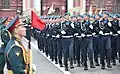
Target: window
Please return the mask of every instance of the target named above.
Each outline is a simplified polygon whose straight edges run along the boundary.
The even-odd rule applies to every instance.
[[[2,4],[4,9],[8,9],[10,5],[10,0],[2,0]]]
[[[104,8],[104,0],[95,0],[97,7],[98,8]]]
[[[117,3],[120,4],[120,0],[117,0]]]

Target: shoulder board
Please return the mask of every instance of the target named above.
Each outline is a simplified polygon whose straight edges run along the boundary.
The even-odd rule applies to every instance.
[[[14,43],[15,41],[15,45],[20,47],[22,46],[18,43],[19,42],[15,40]]]

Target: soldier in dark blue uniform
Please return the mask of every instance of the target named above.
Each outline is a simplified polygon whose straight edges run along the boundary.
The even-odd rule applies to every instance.
[[[54,16],[55,21],[54,19],[52,26],[53,24],[52,29],[52,33],[51,31],[52,35],[52,40],[53,50],[52,48],[53,52],[51,53],[53,53],[53,57],[55,61],[55,64],[58,64],[57,55],[57,50],[58,52],[57,47],[57,42],[56,38],[57,34],[57,26],[59,25],[58,21],[58,17]]]
[[[119,21],[117,17],[117,15],[112,15],[111,17],[112,19],[108,21],[110,21],[112,25],[111,29],[113,33],[112,36],[111,40],[112,38],[112,45],[111,43],[112,51],[112,59],[113,65],[116,65],[116,61],[117,53],[117,45],[118,47],[117,40],[117,32],[119,29]]]
[[[100,65],[98,60],[99,52],[100,51],[99,48],[99,34],[100,28],[99,27],[100,21],[99,21],[102,16],[102,14],[98,14],[96,15],[95,16],[95,21],[93,23],[93,44],[94,54],[94,58],[96,66],[99,66]]]
[[[6,22],[7,22],[8,17],[4,18],[4,19],[0,21],[1,27],[1,37],[2,43],[0,49],[0,74],[4,74],[4,67],[6,62],[4,56],[5,48],[7,44],[11,37],[11,35],[9,31],[7,30],[5,25],[3,24]],[[4,21],[3,22],[3,20],[4,20]]]
[[[78,15],[75,20],[77,21],[74,21],[74,27],[75,25],[74,32],[75,30],[74,37],[74,45],[75,55],[74,53],[75,57],[76,61],[77,59],[77,67],[80,67],[80,53],[81,49],[80,51],[81,47],[81,42],[82,38],[81,40],[81,35],[82,31],[81,33],[81,27],[83,16],[82,15]]]
[[[72,26],[71,27],[72,23],[70,20],[70,14],[68,13],[65,14],[65,19],[66,19],[63,24],[63,31],[60,32],[64,35],[62,35],[63,40],[62,44],[63,42],[63,49],[64,55],[64,59],[65,71],[68,71],[68,57],[70,61],[70,67],[71,69],[74,68],[73,63],[73,55],[74,57],[73,50],[73,40],[74,30]]]
[[[62,36],[61,32],[63,28],[62,29],[62,25],[64,21],[64,17],[62,16],[60,16],[60,20],[59,23],[58,21],[59,25],[57,25],[57,36],[56,37],[57,41],[57,45],[58,55],[58,59],[60,67],[63,67],[62,59],[63,53],[62,41],[62,37],[60,36]]]
[[[83,24],[82,22],[81,28],[82,32],[81,36],[83,37],[82,40],[82,52],[83,60],[84,70],[88,70],[87,59],[87,53],[88,51],[88,55],[90,62],[90,66],[91,68],[95,68],[93,61],[93,53],[94,55],[93,46],[93,36],[92,38],[93,29],[92,22],[91,24],[89,17],[90,19],[90,15],[89,14],[85,14]]]
[[[108,12],[104,12],[103,16],[103,20],[102,18],[101,22],[99,26],[100,28],[100,33],[99,31],[100,37],[100,57],[101,69],[105,69],[105,57],[107,61],[107,66],[108,68],[112,68],[111,63],[111,51],[112,53],[111,45],[111,34],[110,36],[111,32],[111,24],[108,19],[109,12],[108,14]]]
[[[120,14],[117,14],[118,20],[118,27],[119,25],[118,29],[117,34],[118,32],[117,41],[117,50],[119,54],[119,64],[120,62]]]
[[[24,23],[21,23],[18,16],[17,16],[8,24],[7,28],[12,35],[12,37],[9,41],[5,49],[5,55],[4,53],[7,63],[8,74],[27,74],[28,71],[29,73],[28,68],[29,61],[28,56],[28,52],[25,48],[21,42],[21,38],[26,35],[26,29],[23,24]]]

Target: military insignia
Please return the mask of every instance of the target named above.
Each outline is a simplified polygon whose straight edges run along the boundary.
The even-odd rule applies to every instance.
[[[17,51],[16,56],[19,56],[21,54],[18,52]]]

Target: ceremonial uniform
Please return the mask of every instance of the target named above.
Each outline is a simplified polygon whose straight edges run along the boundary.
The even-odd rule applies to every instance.
[[[105,57],[107,61],[107,66],[108,68],[112,68],[111,63],[110,65],[111,58],[111,54],[112,50],[111,45],[111,34],[110,36],[111,29],[108,23],[110,23],[107,17],[106,17],[102,19],[100,25],[99,26],[101,31],[99,32],[100,34],[100,62],[102,66],[101,65],[101,69],[105,69]],[[106,11],[104,14],[105,17],[105,15],[109,15]]]
[[[93,48],[93,36],[92,38],[93,28],[90,27],[90,24],[92,27],[92,24],[89,19],[86,19],[86,17],[89,18],[89,16],[87,13],[85,16],[85,20],[84,21],[81,25],[82,34],[80,35],[83,37],[82,40],[82,52],[83,60],[84,70],[88,70],[87,59],[87,54],[88,52],[88,56],[90,61],[90,66],[91,68],[95,68],[93,61],[93,57],[94,53]],[[83,34],[86,36],[81,35]]]
[[[81,26],[82,22],[78,20],[79,21],[74,22],[75,27],[74,30],[75,31],[74,36],[74,48],[75,52],[74,56],[75,54],[75,58],[77,61],[77,66],[80,67],[80,53],[81,49],[80,51],[81,47],[81,40],[82,42],[81,35],[82,32],[81,31]]]
[[[7,29],[8,29],[11,34],[12,32],[12,37],[9,41],[5,49],[5,53],[4,55],[7,62],[7,64],[8,74],[27,74],[27,72],[29,72],[28,68],[29,69],[28,65],[30,60],[29,57],[31,56],[28,56],[28,52],[22,44],[20,38],[18,37],[23,36],[24,36],[26,32],[25,32],[26,30],[22,23],[20,21],[18,16],[16,16],[10,23],[9,25],[8,23]]]
[[[117,65],[116,64],[117,50],[118,48],[117,47],[119,46],[118,42],[119,44],[118,40],[119,42],[118,38],[117,34],[118,35],[117,31],[119,30],[119,22],[116,15],[114,15],[113,18],[114,19],[110,21],[112,25],[111,29],[112,29],[113,34],[111,39],[112,45],[111,43],[112,51],[112,57],[113,65]]]
[[[74,57],[73,48],[73,43],[74,41],[73,40],[74,30],[71,25],[73,23],[69,20],[65,20],[63,24],[63,31],[60,32],[64,35],[62,35],[63,41],[62,42],[63,46],[62,44],[64,55],[64,60],[65,70],[68,71],[68,57],[70,61],[70,67],[71,69],[74,68],[73,63],[73,58],[74,60],[73,55]],[[69,14],[64,15],[67,16],[68,19],[69,15]]]
[[[100,24],[99,20],[102,16],[99,14],[98,13],[95,17],[95,21],[93,23],[93,46],[94,54],[94,58],[96,66],[100,66],[99,65],[98,57],[99,59],[98,55],[99,57],[99,50],[100,52],[99,45],[99,30],[100,32],[99,24]]]

